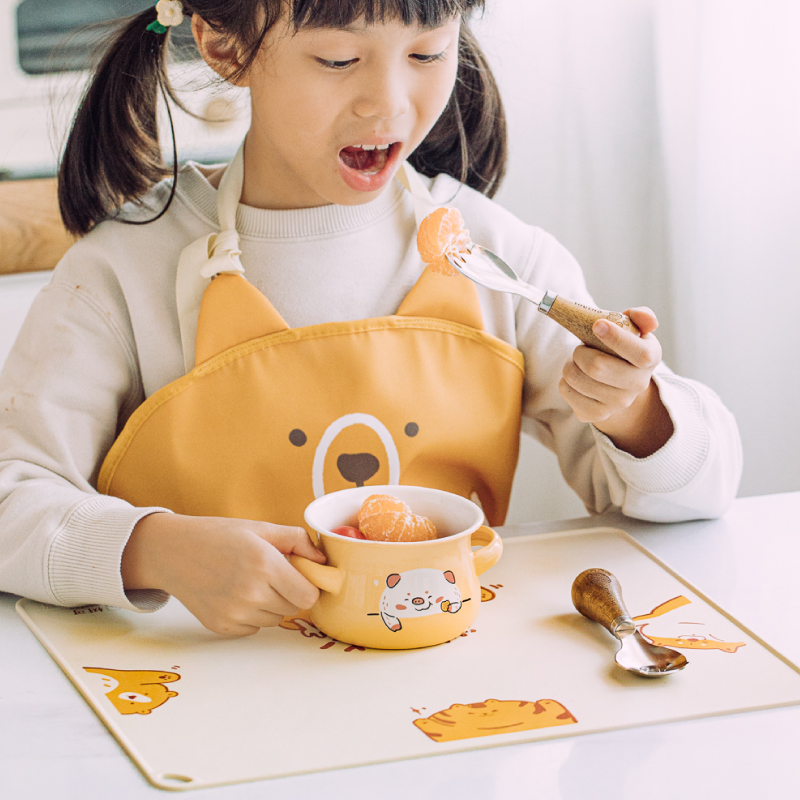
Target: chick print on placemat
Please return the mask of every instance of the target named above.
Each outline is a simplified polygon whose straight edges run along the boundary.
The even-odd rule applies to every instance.
[[[487,699],[482,702],[467,704],[454,704],[425,718],[414,720],[414,724],[434,742],[449,742],[472,738],[525,731],[576,723],[577,719],[565,706],[556,700],[548,699],[529,701]],[[411,709],[416,713],[421,713],[426,709]]]
[[[482,586],[480,587],[481,591],[481,603],[484,604],[493,600],[498,596],[496,590],[503,588],[503,584],[492,584],[490,588]],[[470,627],[466,629],[460,636],[463,638],[476,633],[478,629]]]
[[[484,603],[494,600],[497,596],[497,590],[504,588],[502,584],[491,584],[490,587],[481,586],[481,602]]]
[[[102,689],[116,710],[123,715],[135,714],[146,715],[167,702],[170,698],[178,696],[178,692],[166,688],[165,684],[181,680],[178,673],[152,670],[121,670],[106,668],[84,667],[85,672],[100,676]]]
[[[704,620],[703,608],[689,607],[692,601],[680,595],[656,606],[650,613],[632,617],[642,635],[654,644],[668,648],[716,651],[727,653],[736,653],[739,648],[745,646],[745,642],[728,641],[712,633],[712,629],[718,634],[725,632],[718,629],[720,623],[716,617],[712,620]]]

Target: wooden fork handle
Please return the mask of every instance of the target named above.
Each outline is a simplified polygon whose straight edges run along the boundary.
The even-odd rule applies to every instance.
[[[539,307],[541,311],[578,337],[584,344],[612,355],[618,355],[602,342],[592,331],[592,325],[598,319],[605,319],[635,334],[640,335],[639,328],[626,315],[619,312],[607,311],[586,306],[560,296],[547,292]]]

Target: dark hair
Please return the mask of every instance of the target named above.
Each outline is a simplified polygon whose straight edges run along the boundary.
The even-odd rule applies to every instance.
[[[61,159],[58,184],[60,212],[67,230],[81,236],[128,201],[136,201],[156,183],[172,173],[173,183],[168,201],[153,220],[165,213],[174,195],[177,172],[177,152],[170,167],[165,164],[158,137],[158,106],[161,96],[182,107],[170,85],[166,68],[170,58],[170,33],[160,34],[146,29],[157,17],[153,7],[123,20],[98,66],[80,104]],[[455,89],[440,119],[408,160],[423,175],[447,174],[492,197],[504,175],[507,152],[505,119],[497,85],[482,51],[464,19],[459,40],[459,62]],[[369,24],[391,18],[430,28],[483,7],[485,0],[289,0],[294,29],[305,27],[343,27],[363,18]],[[234,80],[250,68],[269,29],[281,18],[287,0],[183,0],[184,14],[198,14],[215,30],[243,44],[241,67],[227,79]]]

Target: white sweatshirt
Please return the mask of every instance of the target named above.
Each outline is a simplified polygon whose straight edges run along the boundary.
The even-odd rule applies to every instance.
[[[175,295],[175,273],[181,249],[194,240],[217,229],[216,192],[204,175],[211,171],[191,164],[181,169],[175,200],[164,217],[146,226],[104,221],[69,250],[36,300],[0,375],[0,589],[56,605],[105,604],[153,611],[167,599],[161,591],[124,592],[120,574],[121,555],[136,521],[154,509],[134,508],[121,499],[96,494],[99,465],[130,414],[145,398],[184,373]],[[486,330],[524,352],[526,367],[522,428],[556,453],[563,475],[592,514],[614,509],[643,520],[670,521],[719,516],[735,497],[741,473],[741,445],[735,421],[711,389],[659,367],[654,378],[676,429],[668,442],[655,454],[641,460],[619,450],[593,426],[579,422],[557,391],[561,371],[578,342],[571,334],[514,296],[479,289]],[[395,181],[375,201],[362,205],[278,211],[239,206],[237,221],[246,273],[292,327],[394,314],[422,268],[416,251],[413,206],[407,193]],[[430,184],[435,201],[459,207],[473,239],[502,254],[527,281],[592,306],[579,265],[551,235],[525,224],[487,198],[443,175]],[[151,208],[161,209],[170,189],[164,182],[145,198]],[[148,219],[148,208],[129,209],[127,218]]]

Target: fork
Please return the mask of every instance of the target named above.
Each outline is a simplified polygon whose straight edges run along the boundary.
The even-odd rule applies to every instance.
[[[521,280],[512,268],[494,252],[474,243],[469,243],[467,252],[461,251],[456,254],[447,254],[447,261],[465,277],[489,289],[516,294],[535,304],[540,312],[551,318],[578,337],[584,344],[612,355],[618,355],[594,334],[592,326],[597,319],[605,319],[639,336],[641,332],[626,314],[593,308],[562,297],[550,291],[543,291]]]

